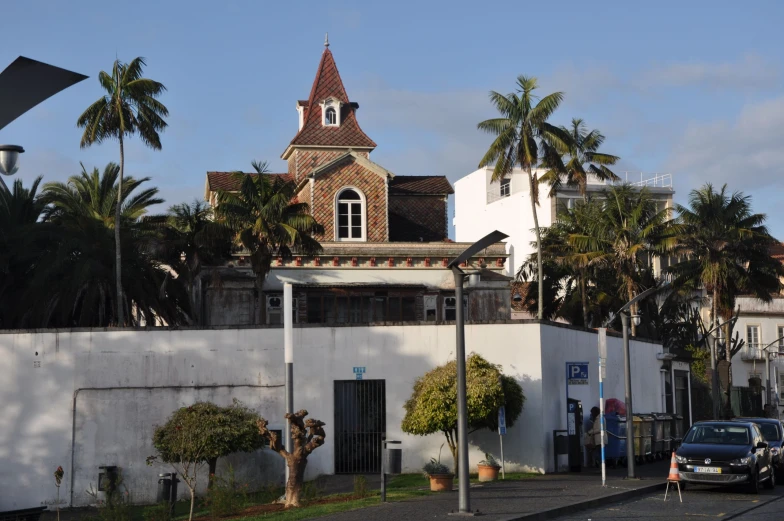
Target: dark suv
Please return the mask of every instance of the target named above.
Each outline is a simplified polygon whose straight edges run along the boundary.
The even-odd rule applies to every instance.
[[[675,453],[682,485],[690,483],[716,485],[727,485],[746,484],[752,493],[758,493],[762,484],[771,489],[775,487],[775,474],[772,469],[771,452],[758,425],[752,422],[730,421],[708,421],[695,423],[688,431],[681,446]]]
[[[784,440],[784,431],[780,419],[770,418],[737,418],[733,421],[746,422],[752,422],[758,424],[765,440],[768,444],[771,452],[773,466],[776,471],[777,479],[781,480],[784,476],[784,458],[781,453]]]

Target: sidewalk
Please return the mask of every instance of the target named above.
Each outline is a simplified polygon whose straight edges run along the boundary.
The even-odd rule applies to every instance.
[[[481,512],[483,521],[519,521],[552,519],[558,515],[564,515],[626,499],[652,491],[665,483],[669,466],[669,461],[639,466],[637,474],[642,480],[625,480],[626,468],[608,470],[607,487],[602,487],[600,473],[596,468],[581,473],[553,474],[523,480],[471,485],[471,510]],[[456,519],[448,513],[458,510],[458,493],[455,491],[362,509],[318,518],[325,521],[365,521],[371,518],[375,521],[391,521],[403,519]]]

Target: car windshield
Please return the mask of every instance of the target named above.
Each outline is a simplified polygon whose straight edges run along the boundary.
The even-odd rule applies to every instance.
[[[779,430],[775,424],[769,423],[760,423],[759,426],[764,438],[768,441],[777,441],[781,440],[781,436]]]
[[[690,429],[683,443],[713,444],[730,445],[750,445],[750,438],[748,428],[744,426],[720,425],[695,425]]]

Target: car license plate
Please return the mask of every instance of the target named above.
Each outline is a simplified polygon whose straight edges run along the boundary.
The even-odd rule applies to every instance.
[[[721,474],[721,468],[713,467],[699,467],[695,466],[694,468],[694,472],[699,473]]]

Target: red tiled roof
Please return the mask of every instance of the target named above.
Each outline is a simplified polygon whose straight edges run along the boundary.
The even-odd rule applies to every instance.
[[[238,189],[238,185],[237,181],[234,177],[234,172],[207,172],[207,183],[209,191],[215,191],[219,190],[230,191],[235,191]],[[263,175],[271,177],[280,177],[285,181],[294,181],[294,176],[287,173],[269,173]],[[253,173],[246,173],[244,174],[254,176],[259,174]]]
[[[300,105],[304,106],[304,123],[302,128],[292,140],[290,145],[311,146],[326,146],[369,148],[375,148],[377,144],[364,133],[357,122],[355,112],[356,104],[350,103],[331,52],[328,48],[323,52],[309,98],[307,102],[299,101]],[[340,125],[336,127],[327,127],[322,125],[321,110],[318,103],[330,97],[334,97],[343,103],[340,118]]]
[[[445,195],[454,193],[453,188],[445,176],[397,176],[389,180],[389,195],[428,194]]]
[[[784,263],[784,243],[778,243],[771,248],[771,255],[772,257],[781,261]]]
[[[520,312],[525,312],[530,305],[535,301],[532,298],[526,299],[535,289],[532,282],[522,282],[518,281],[512,283],[510,290],[511,294],[511,306],[513,311]],[[515,302],[514,297],[518,293],[523,300]]]

